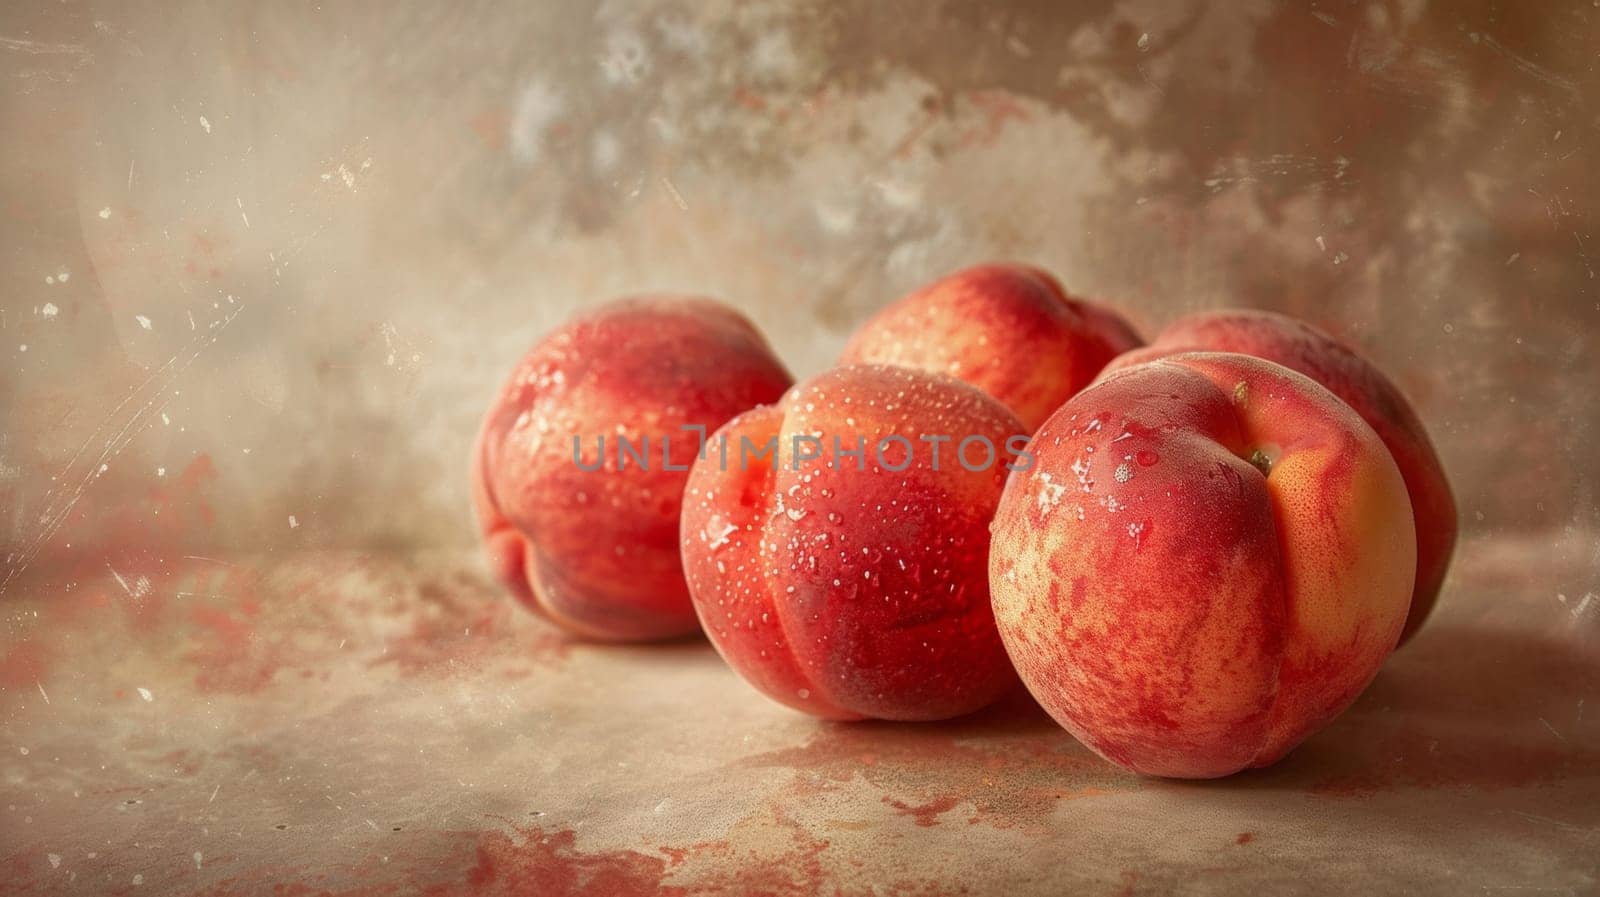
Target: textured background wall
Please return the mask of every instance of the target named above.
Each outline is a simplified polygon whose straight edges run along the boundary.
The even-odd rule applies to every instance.
[[[19,3],[0,14],[0,504],[7,573],[66,559],[121,570],[227,549],[467,543],[465,456],[481,407],[522,349],[576,309],[634,290],[697,291],[727,299],[751,314],[800,376],[825,367],[857,320],[918,282],[973,261],[1002,256],[1046,264],[1077,292],[1119,304],[1148,331],[1182,311],[1235,303],[1294,311],[1347,336],[1393,374],[1415,401],[1454,476],[1468,533],[1594,524],[1600,312],[1598,9],[1587,3],[1151,3],[490,3],[435,4]]]

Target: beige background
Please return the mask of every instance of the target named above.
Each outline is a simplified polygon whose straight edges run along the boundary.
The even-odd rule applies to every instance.
[[[827,365],[856,321],[902,291],[954,267],[993,257],[1039,261],[1075,291],[1119,305],[1149,332],[1182,311],[1231,303],[1291,310],[1344,334],[1393,374],[1417,404],[1456,482],[1468,532],[1593,524],[1600,236],[1594,234],[1597,10],[1586,4],[1390,3],[1310,9],[1243,4],[1039,3],[1006,8],[957,4],[473,4],[438,6],[36,3],[7,7],[3,40],[4,329],[6,547],[36,545],[39,514],[80,483],[99,508],[137,502],[163,465],[170,474],[203,453],[215,464],[216,525],[190,537],[229,547],[461,543],[469,539],[463,464],[477,414],[521,350],[576,309],[636,290],[700,291],[739,305],[765,329],[798,376]],[[83,443],[110,467],[70,462]]]
[[[793,894],[828,883],[1059,890],[1313,890],[1370,878],[1454,894],[1466,884],[1577,893],[1596,881],[1600,504],[1596,496],[1600,310],[1600,9],[1587,2],[1202,3],[1198,2],[85,3],[38,0],[0,8],[0,800],[0,858],[16,887],[226,892],[284,880],[378,894],[397,881],[469,883],[483,844],[525,859],[536,881],[588,868],[643,870],[639,892],[749,885],[730,870],[797,869]],[[1457,489],[1465,537],[1437,619],[1346,718],[1284,768],[1211,791],[1132,780],[1106,768],[1030,709],[929,729],[821,728],[755,699],[701,644],[654,653],[569,646],[492,595],[473,556],[465,461],[479,413],[520,352],[575,310],[636,290],[694,291],[724,298],[758,321],[797,376],[826,367],[855,323],[889,299],[949,269],[996,257],[1043,263],[1077,293],[1117,305],[1148,333],[1181,312],[1231,303],[1291,311],[1346,336],[1396,378],[1428,424]],[[679,866],[668,861],[685,843],[722,844]],[[390,845],[391,821],[419,840]]]

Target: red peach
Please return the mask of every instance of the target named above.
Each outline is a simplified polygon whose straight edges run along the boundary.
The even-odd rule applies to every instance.
[[[700,619],[713,644],[732,667],[768,697],[803,712],[834,719],[930,720],[956,716],[984,707],[1016,684],[995,626],[988,591],[989,523],[1007,476],[1008,438],[1020,449],[1021,425],[1000,403],[966,384],[941,376],[888,366],[850,366],[829,371],[796,386],[778,404],[755,409],[733,419],[716,434],[714,447],[691,471],[684,504],[681,541],[687,579]],[[773,439],[774,454],[751,458]],[[991,457],[978,438],[995,447]]]
[[[1132,352],[1113,361],[1107,372],[1171,354],[1194,351],[1238,352],[1272,361],[1310,377],[1342,399],[1373,428],[1394,457],[1406,484],[1413,509],[1417,543],[1417,569],[1411,607],[1400,641],[1403,645],[1421,626],[1435,604],[1449,564],[1457,536],[1457,509],[1444,469],[1422,423],[1400,390],[1373,364],[1330,335],[1292,317],[1268,312],[1234,309],[1192,315],[1168,326],[1148,348]]]
[[[995,519],[990,583],[999,630],[1026,686],[1055,719],[1103,758],[1140,773],[1176,777],[1214,777],[1273,763],[1335,717],[1359,695],[1396,644],[1406,616],[1416,567],[1411,507],[1397,466],[1377,436],[1346,404],[1312,380],[1279,365],[1237,354],[1200,353],[1173,356],[1113,373],[1067,402],[1036,432],[1030,447],[1037,465],[1010,478]]]
[[[677,536],[684,483],[702,437],[742,411],[778,398],[793,381],[754,326],[737,312],[710,300],[680,297],[644,297],[614,302],[579,317],[539,341],[521,361],[484,418],[472,462],[473,490],[480,526],[494,573],[524,604],[576,634],[603,640],[650,640],[688,634],[699,628],[683,576]]]
[[[986,264],[962,270],[936,281],[886,307],[857,330],[844,351],[840,362],[890,364],[954,376],[983,390],[1012,409],[1030,433],[1062,402],[1089,384],[1104,365],[1116,355],[1143,343],[1131,326],[1112,310],[1068,296],[1055,277],[1038,268],[1015,264]]]

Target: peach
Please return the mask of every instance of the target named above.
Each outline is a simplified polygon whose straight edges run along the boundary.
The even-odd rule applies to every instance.
[[[1348,406],[1314,381],[1279,365],[1238,354],[1199,353],[1174,356],[1116,371],[1067,402],[1033,436],[1034,468],[1011,476],[994,521],[989,577],[999,629],[1024,683],[1055,720],[1104,758],[1139,773],[1175,777],[1215,777],[1275,762],[1352,703],[1396,644],[1409,606],[1416,554],[1411,508],[1399,469],[1375,433]]]
[[[483,420],[472,462],[473,492],[479,522],[494,573],[521,602],[575,634],[602,640],[650,640],[689,634],[698,628],[679,557],[677,534],[684,483],[705,435],[742,411],[778,399],[793,381],[756,328],[738,313],[711,300],[681,297],[643,297],[614,302],[583,315],[545,337],[522,359]]]
[[[1455,502],[1441,463],[1423,425],[1401,391],[1371,363],[1328,334],[1294,318],[1269,312],[1235,309],[1196,314],[1167,326],[1148,348],[1129,353],[1113,362],[1107,371],[1180,352],[1199,351],[1239,352],[1272,361],[1308,376],[1341,398],[1378,434],[1398,465],[1412,503],[1417,541],[1417,570],[1410,611],[1400,640],[1402,645],[1418,630],[1434,606],[1450,561],[1457,535],[1457,514]]]
[[[988,264],[964,269],[936,281],[886,307],[858,329],[845,348],[840,363],[875,363],[901,366],[954,376],[990,394],[1012,410],[1030,433],[1060,404],[1090,383],[1105,364],[1118,354],[1143,343],[1132,327],[1112,310],[1068,296],[1054,277],[1039,268],[1015,264]]]
[[[718,431],[706,456],[692,467],[684,501],[681,540],[686,575],[704,630],[728,663],[763,694],[796,710],[831,719],[931,720],[961,715],[989,704],[1017,683],[992,619],[987,576],[990,522],[1008,472],[1026,441],[1016,418],[993,398],[953,379],[901,368],[868,365],[836,368],[794,387],[779,403],[740,414]]]

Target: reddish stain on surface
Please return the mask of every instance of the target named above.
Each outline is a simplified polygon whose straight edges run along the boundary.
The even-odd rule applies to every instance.
[[[682,847],[664,846],[651,853],[628,849],[585,851],[577,847],[577,835],[572,829],[548,832],[538,828],[515,828],[505,831],[452,833],[461,838],[446,856],[432,862],[399,867],[368,861],[345,871],[348,876],[364,883],[345,887],[331,885],[328,870],[257,869],[194,894],[215,897],[263,892],[332,897],[377,897],[381,895],[422,894],[434,897],[525,895],[552,897],[799,897],[822,894],[844,897],[890,894],[908,897],[944,897],[965,892],[916,874],[854,884],[842,880],[822,862],[831,842],[810,837],[796,827],[792,844],[769,855],[735,847],[723,840]]]
[[[691,854],[702,870],[692,893],[703,894],[741,894],[794,895],[825,893],[829,876],[821,858],[830,845],[829,841],[810,837],[790,820],[783,819],[780,812],[778,822],[793,826],[791,845],[775,855],[763,857],[734,847],[726,841],[702,846]],[[834,887],[835,892],[846,893],[845,889]]]
[[[147,500],[159,514],[164,514],[174,527],[181,526],[187,518],[190,523],[196,522],[209,526],[215,523],[215,513],[207,499],[207,491],[217,477],[216,466],[209,455],[200,453],[190,462],[169,485],[157,485],[148,491]]]
[[[687,889],[663,885],[666,860],[629,850],[586,853],[576,850],[576,834],[571,830],[549,833],[529,829],[520,844],[509,834],[491,833],[482,838],[475,849],[476,862],[461,881],[428,889],[425,893],[439,897],[456,894],[507,895],[538,894],[553,897],[576,897],[583,894],[599,897],[630,897],[688,895]]]
[[[537,895],[541,897],[687,897],[693,891],[664,883],[666,860],[633,850],[583,852],[576,847],[576,832],[569,830],[550,832],[532,828],[477,833],[455,832],[456,842],[446,855],[431,862],[394,866],[373,857],[343,871],[343,877],[364,883],[344,886],[330,884],[329,869],[255,868],[211,887],[191,892],[196,897],[266,893],[304,897],[381,897],[415,893],[431,897],[498,897],[502,895]]]
[[[1027,122],[1032,116],[1028,109],[1010,92],[1002,90],[980,90],[971,92],[968,98],[973,106],[982,114],[983,122],[964,137],[962,144],[982,146],[992,144],[1000,137],[1009,121]]]
[[[1243,845],[1250,843],[1254,840],[1254,834],[1250,832],[1239,833],[1236,839],[1236,844]]]
[[[747,86],[739,85],[734,89],[733,96],[734,101],[744,108],[758,112],[763,111],[768,107],[765,99]]]
[[[193,620],[204,641],[201,647],[190,653],[189,659],[200,668],[195,677],[195,684],[201,691],[246,694],[257,692],[269,685],[278,670],[276,662],[258,647],[257,637],[251,622],[225,610],[206,607],[193,610]]]
[[[939,824],[938,817],[954,808],[960,800],[955,796],[951,795],[938,798],[928,803],[913,806],[901,801],[885,796],[883,802],[894,808],[899,814],[913,817],[918,826],[929,827]]]
[[[664,845],[657,848],[669,858],[669,866],[674,867],[683,865],[686,859],[704,854],[709,851],[714,850],[726,843],[717,841],[707,841],[685,846],[676,846]]]
[[[195,636],[199,644],[187,657],[199,667],[194,682],[200,691],[248,694],[258,692],[271,684],[282,664],[282,651],[277,640],[258,632],[259,606],[247,596],[232,608],[204,606],[194,608],[191,613]],[[244,587],[242,575],[228,578]]]
[[[115,494],[115,483],[100,491],[86,490],[55,537],[56,546],[43,548],[31,579],[17,583],[18,591],[60,595],[47,606],[53,623],[104,625],[106,611],[119,612],[137,631],[146,632],[165,619],[180,576],[191,566],[183,556],[190,553],[195,534],[211,527],[215,517],[206,495],[217,473],[208,455],[199,454],[176,475],[139,488],[135,497]]]
[[[41,642],[29,640],[20,642],[0,657],[0,691],[21,693],[36,689],[36,684],[47,678],[51,657],[49,649]]]
[[[469,127],[489,149],[497,151],[504,150],[511,117],[502,109],[491,109],[474,116],[469,122]]]

